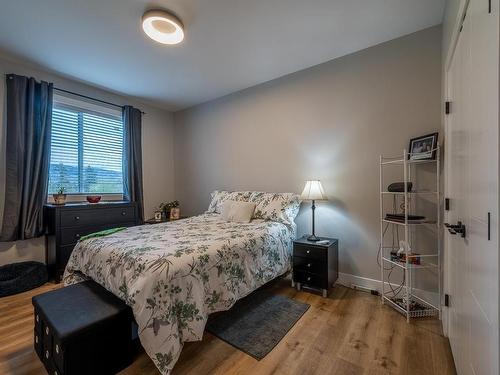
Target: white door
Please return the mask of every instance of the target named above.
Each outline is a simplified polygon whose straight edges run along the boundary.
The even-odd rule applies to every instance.
[[[448,284],[447,292],[450,296],[448,333],[458,374],[493,375],[499,374],[499,282],[498,215],[499,99],[499,31],[498,0],[470,0],[463,25],[447,75],[447,94],[451,103],[451,112],[446,121],[447,195],[450,200],[450,209],[446,214],[447,223],[455,224],[459,221],[465,225],[466,237],[462,238],[460,233],[452,234],[446,231]]]

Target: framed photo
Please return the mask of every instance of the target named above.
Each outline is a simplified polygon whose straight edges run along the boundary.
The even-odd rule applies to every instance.
[[[411,160],[434,160],[436,156],[436,148],[438,144],[438,132],[411,139],[410,141],[408,159]]]
[[[175,207],[170,209],[170,220],[176,220],[180,219],[180,209],[179,207]]]
[[[161,221],[162,219],[162,211],[156,211],[154,215],[154,219],[157,221]]]

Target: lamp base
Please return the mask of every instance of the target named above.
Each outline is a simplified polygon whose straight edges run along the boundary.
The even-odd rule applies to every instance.
[[[308,242],[309,241],[314,242],[320,241],[320,238],[316,236],[314,234],[307,237]]]

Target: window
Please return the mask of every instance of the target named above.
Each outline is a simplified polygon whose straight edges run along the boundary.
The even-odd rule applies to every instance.
[[[53,108],[50,163],[48,193],[53,194],[63,186],[67,194],[86,194],[91,193],[108,194],[123,194],[123,175],[122,171],[123,147],[123,124],[121,112],[113,109],[61,96],[55,96]]]

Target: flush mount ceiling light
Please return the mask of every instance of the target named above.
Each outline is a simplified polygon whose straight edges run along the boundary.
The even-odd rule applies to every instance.
[[[149,10],[142,16],[142,26],[145,33],[152,39],[160,43],[165,44],[172,45],[180,43],[184,38],[184,32],[182,22],[174,15],[164,10]]]

